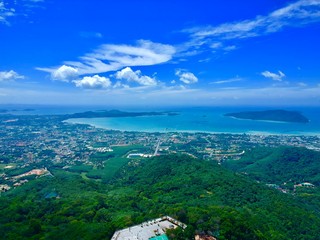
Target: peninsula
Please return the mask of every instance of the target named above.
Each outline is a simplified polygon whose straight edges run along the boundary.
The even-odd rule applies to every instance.
[[[309,122],[309,119],[308,119],[300,113],[295,111],[277,110],[268,110],[266,111],[250,111],[234,113],[228,113],[223,116],[238,118],[237,119],[259,120],[270,121],[286,122],[293,123],[305,123]]]
[[[130,117],[149,116],[153,116],[166,115],[170,116],[177,115],[177,113],[171,112],[128,112],[116,110],[103,110],[99,111],[88,111],[80,113],[68,114],[64,116],[67,118],[97,118],[116,117]]]

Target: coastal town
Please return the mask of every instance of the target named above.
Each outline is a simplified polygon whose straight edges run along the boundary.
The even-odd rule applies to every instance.
[[[108,160],[113,159],[118,164],[134,164],[137,159],[149,158],[153,156],[171,154],[186,154],[192,157],[220,163],[229,159],[239,159],[246,151],[258,146],[267,147],[289,146],[300,147],[320,151],[320,136],[312,136],[276,135],[252,134],[220,134],[177,132],[126,132],[109,130],[82,124],[70,124],[65,122],[58,116],[31,116],[23,115],[19,116],[1,115],[0,120],[1,124],[0,133],[0,191],[6,191],[20,186],[35,178],[45,176],[54,177],[50,172],[50,168],[58,168],[65,171],[78,172],[85,178],[100,178],[99,171],[108,168]]]
[[[186,179],[189,175],[196,176],[200,162],[212,167],[211,171],[220,171],[218,178],[212,187],[207,187],[194,196],[201,201],[207,201],[216,191],[224,192],[226,187],[219,187],[219,181],[225,182],[229,186],[230,177],[244,182],[238,189],[246,188],[247,184],[253,184],[255,189],[259,183],[260,188],[279,197],[294,197],[317,196],[319,189],[318,182],[303,177],[292,181],[290,177],[259,180],[245,170],[232,172],[226,167],[230,162],[237,163],[254,153],[259,154],[281,148],[320,153],[320,135],[290,135],[244,134],[189,132],[150,132],[118,131],[100,128],[85,124],[67,123],[64,116],[54,115],[35,116],[29,115],[0,115],[0,199],[18,195],[22,192],[27,192],[38,201],[48,206],[65,207],[66,214],[79,216],[68,203],[75,196],[75,208],[82,206],[81,202],[86,193],[78,194],[85,188],[90,190],[89,199],[93,199],[92,205],[96,212],[84,210],[84,218],[93,213],[93,222],[101,227],[112,220],[110,213],[114,213],[110,202],[119,201],[120,209],[135,207],[139,213],[143,206],[148,210],[151,199],[144,185],[156,175],[158,179],[166,173],[169,180],[172,174],[181,175],[169,169],[170,175],[166,166],[172,164],[178,169],[182,161]],[[174,234],[188,234],[197,240],[217,240],[220,233],[219,227],[213,231],[192,230],[192,226],[183,209],[167,212],[163,207],[158,214],[134,219],[126,214],[120,212],[115,219],[115,226],[107,230],[110,239],[118,240],[133,239],[149,240],[147,239],[161,240],[176,239]],[[158,202],[171,202],[170,196],[175,196],[170,189],[180,189],[180,181],[171,181],[166,185],[158,184],[157,196],[151,201]],[[205,180],[197,181],[195,177],[190,177],[188,185],[182,185],[180,200],[194,193],[188,189],[193,183],[207,185],[207,179],[216,179],[216,173],[203,170]],[[141,170],[147,166],[152,166],[145,172],[154,171],[150,174],[146,174],[140,183]],[[140,184],[141,190],[128,187],[127,183]],[[255,199],[249,187],[245,192],[249,199]],[[145,205],[138,205],[135,200],[138,196],[142,198]],[[125,195],[126,199],[122,204],[118,198]],[[115,182],[124,184],[117,190]],[[68,187],[64,187],[64,180],[68,183]],[[227,176],[219,176],[222,172]],[[304,155],[311,158],[314,155]],[[130,172],[130,177],[124,177]],[[73,196],[68,199],[68,193]],[[88,201],[85,196],[83,201]],[[232,215],[228,216],[227,221]]]

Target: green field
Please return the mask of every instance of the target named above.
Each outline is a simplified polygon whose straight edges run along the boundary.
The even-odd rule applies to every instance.
[[[113,151],[112,153],[117,157],[125,157],[130,151],[130,153],[142,151],[147,151],[149,150],[145,147],[141,145],[132,145],[128,146],[120,146],[112,147]]]
[[[112,158],[105,161],[105,167],[102,169],[93,169],[86,174],[86,177],[96,179],[102,179],[105,181],[109,180],[116,174],[119,169],[130,161],[130,159],[126,158]]]
[[[0,170],[4,170],[5,168],[6,167],[11,166],[13,167],[9,169],[13,169],[16,168],[16,164],[14,163],[10,163],[12,164],[0,164]]]
[[[88,178],[95,179],[102,179],[103,181],[107,181],[113,178],[120,168],[127,164],[131,159],[126,157],[128,153],[141,152],[147,152],[148,150],[144,146],[138,145],[131,145],[129,146],[120,146],[112,147],[113,151],[104,153],[97,153],[91,157],[91,161],[95,163],[100,163],[100,166],[103,165],[103,167],[95,167],[91,169],[85,167],[83,172],[86,172],[84,176]]]

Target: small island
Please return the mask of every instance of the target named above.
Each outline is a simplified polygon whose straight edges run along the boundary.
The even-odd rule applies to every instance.
[[[277,110],[269,110],[265,111],[252,111],[233,113],[228,113],[223,116],[232,117],[239,119],[257,120],[270,121],[284,122],[293,123],[308,123],[310,119],[308,119],[300,113],[295,111]]]
[[[5,109],[0,109],[0,113],[8,113],[9,111]]]

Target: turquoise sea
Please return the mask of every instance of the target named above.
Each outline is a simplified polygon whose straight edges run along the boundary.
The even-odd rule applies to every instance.
[[[244,111],[250,111],[272,109],[276,108],[240,107],[235,108],[227,107],[201,107],[199,108],[188,108],[166,109],[161,109],[177,112],[179,115],[169,116],[150,116],[136,117],[114,118],[70,119],[66,122],[73,123],[78,123],[89,124],[101,128],[125,131],[167,132],[183,131],[190,132],[232,133],[271,134],[313,135],[320,135],[320,108],[282,108],[282,109],[299,111],[311,121],[305,124],[301,123],[290,123],[263,121],[241,120],[223,116],[226,113]],[[145,109],[141,111],[146,111]]]
[[[140,111],[170,111],[178,113],[178,115],[170,116],[165,115],[161,116],[128,117],[122,118],[93,118],[71,119],[65,121],[71,123],[89,124],[98,127],[108,129],[126,131],[164,132],[173,132],[177,131],[196,132],[227,133],[274,134],[309,135],[320,135],[320,107],[179,107],[161,108],[157,107],[131,108],[99,106],[54,106],[30,105],[26,106],[2,105],[0,109],[12,109],[11,114],[30,114],[34,115],[55,114],[64,114],[88,111],[117,109],[123,111],[139,112]],[[225,113],[247,111],[273,110],[279,109],[299,111],[311,121],[305,124],[299,123],[287,123],[262,121],[244,120],[236,119],[224,116]],[[23,111],[26,109],[33,109],[33,111]]]

